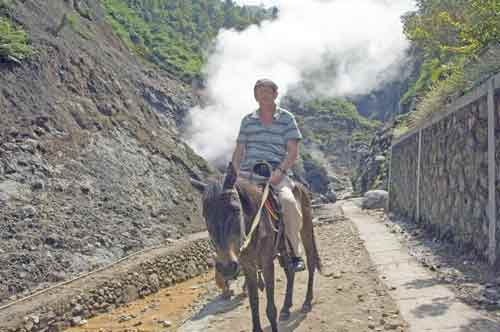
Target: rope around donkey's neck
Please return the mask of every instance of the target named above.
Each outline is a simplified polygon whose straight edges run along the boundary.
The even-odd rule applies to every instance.
[[[253,219],[250,231],[247,236],[244,243],[240,248],[240,252],[245,252],[248,247],[253,237],[253,235],[259,224],[260,223],[262,210],[269,193],[270,181],[267,181],[267,182],[263,191],[262,199],[258,210],[256,214]]]

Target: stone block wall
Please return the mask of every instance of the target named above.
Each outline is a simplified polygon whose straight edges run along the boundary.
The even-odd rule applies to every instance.
[[[495,98],[495,115],[496,115],[495,119],[496,123],[495,128],[495,146],[496,174],[496,180],[495,184],[496,192],[496,215],[497,219],[496,238],[500,242],[500,93],[497,91]],[[497,250],[499,245],[497,244]]]
[[[422,130],[420,198],[420,222],[430,226],[435,229],[440,237],[453,240],[457,244],[473,247],[487,258],[488,242],[488,229],[489,221],[486,214],[486,208],[488,204],[488,123],[487,100],[484,96],[480,99],[427,128]]]
[[[127,303],[154,293],[161,289],[192,278],[208,270],[211,265],[210,258],[213,251],[212,245],[206,236],[198,236],[198,238],[164,248],[160,248],[129,259],[108,270],[87,277],[15,305],[0,312],[0,332],[61,332],[72,326],[77,325],[79,321],[107,312]]]
[[[455,103],[454,107],[432,119],[428,123],[408,134],[392,145],[392,152],[389,209],[393,212],[412,219],[423,227],[431,229],[441,238],[452,241],[460,247],[473,251],[487,259],[490,239],[488,210],[489,202],[488,149],[488,110],[487,85],[485,84]],[[497,75],[494,93],[495,115],[495,133],[496,219],[496,237],[492,243],[496,243],[496,257],[500,258],[500,107],[500,75]],[[418,149],[419,131],[421,131],[420,180],[417,184],[418,163]],[[417,185],[420,190],[417,203]]]
[[[393,147],[392,156],[391,180],[390,195],[390,210],[404,216],[412,219],[416,218],[416,198],[418,151],[418,135],[414,135],[406,140],[403,144],[397,145]]]

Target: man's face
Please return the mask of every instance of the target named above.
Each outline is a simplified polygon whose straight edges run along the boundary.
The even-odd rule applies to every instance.
[[[260,105],[266,105],[273,104],[277,97],[278,93],[271,87],[265,86],[261,86],[257,88],[255,92],[255,97],[257,101]]]

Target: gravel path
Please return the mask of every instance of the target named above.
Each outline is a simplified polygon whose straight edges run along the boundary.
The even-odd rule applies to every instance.
[[[379,279],[375,269],[370,260],[356,229],[351,222],[343,217],[342,212],[337,205],[329,205],[316,212],[317,223],[316,232],[319,250],[325,267],[325,276],[317,276],[313,309],[308,315],[300,314],[300,306],[305,296],[306,274],[301,272],[298,276],[291,319],[280,326],[280,332],[291,331],[336,331],[340,332],[379,331],[407,331],[405,324],[401,318],[397,307],[390,297],[386,288]],[[231,300],[224,300],[217,296],[217,293],[211,292],[205,296],[197,313],[178,330],[184,332],[200,332],[215,331],[220,332],[247,331],[251,331],[251,324],[248,300],[242,296],[239,284],[233,286],[236,296]],[[284,274],[278,267],[277,282],[277,306],[281,305],[284,294],[285,278]],[[260,293],[261,318],[265,332],[270,330],[265,313],[265,300],[264,293]]]

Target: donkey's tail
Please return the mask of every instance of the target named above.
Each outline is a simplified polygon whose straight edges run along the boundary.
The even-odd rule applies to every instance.
[[[313,252],[315,264],[315,267],[322,276],[324,275],[323,272],[323,267],[320,256],[319,255],[317,247],[316,242],[314,231],[314,227],[312,230],[312,238]]]
[[[319,255],[314,232],[314,228],[312,220],[312,213],[311,200],[309,192],[306,188],[299,184],[300,185],[296,185],[296,189],[298,189],[298,195],[297,195],[300,200],[300,204],[302,208],[303,220],[301,235],[306,253],[308,261],[308,267],[311,269],[316,269],[319,273],[323,275],[322,268],[323,268],[320,256]]]

